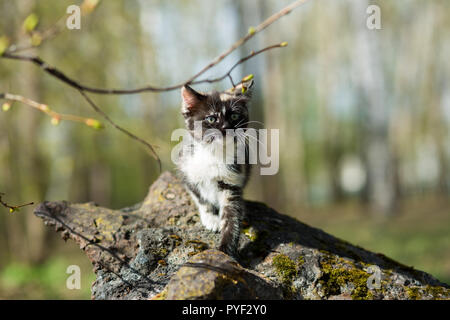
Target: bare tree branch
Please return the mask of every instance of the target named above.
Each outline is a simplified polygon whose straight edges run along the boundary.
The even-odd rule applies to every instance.
[[[221,54],[193,76],[184,82],[175,85],[164,87],[159,87],[151,85],[139,88],[131,89],[110,89],[98,88],[84,85],[66,75],[61,71],[51,66],[37,56],[32,56],[16,55],[9,53],[7,49],[0,57],[4,58],[31,62],[38,66],[43,70],[76,89],[97,94],[113,94],[117,95],[130,94],[135,94],[145,92],[158,92],[169,91],[178,89],[187,84],[195,84],[207,82],[210,83],[219,81],[228,76],[232,69],[224,77],[210,80],[206,79],[205,80],[195,81],[199,77],[218,64],[224,59],[258,33],[266,28],[282,17],[288,14],[295,8],[309,0],[297,0],[270,17],[257,26],[250,29],[247,35],[235,42],[231,47]],[[233,68],[249,59],[256,55],[250,55],[244,60],[231,67]],[[263,52],[278,46],[270,46],[258,52]]]
[[[282,17],[288,14],[295,8],[309,0],[297,0],[268,18],[256,27],[251,27],[246,35],[237,41],[229,48],[189,79],[182,83],[166,87],[161,87],[149,86],[133,89],[109,89],[97,88],[84,85],[68,76],[63,72],[56,68],[51,66],[39,57],[15,54],[12,53],[27,49],[27,46],[22,48],[11,46],[0,54],[0,58],[30,62],[36,65],[46,72],[54,77],[79,91],[79,92],[92,108],[114,127],[135,140],[146,146],[149,150],[151,154],[158,162],[160,171],[161,171],[161,161],[152,145],[117,124],[97,105],[93,102],[86,93],[88,92],[98,94],[135,94],[145,92],[160,92],[178,89],[187,84],[212,83],[221,81],[226,78],[230,80],[233,87],[236,87],[231,75],[231,72],[239,65],[261,53],[276,48],[284,47],[288,44],[285,42],[267,47],[252,53],[236,62],[227,73],[220,77],[212,79],[196,80],[203,74],[218,64],[238,48],[247,42],[247,41]],[[49,110],[47,106],[19,96],[0,93],[0,98],[4,98],[19,101],[27,104],[53,116],[53,119],[64,118],[68,120],[79,121],[85,118],[79,118],[69,115],[61,115]],[[50,37],[61,32],[60,21],[44,36]],[[84,121],[88,126],[90,122]]]
[[[62,114],[55,111],[49,108],[47,104],[40,103],[25,97],[19,95],[8,93],[0,93],[0,99],[5,99],[8,101],[3,104],[3,110],[6,111],[11,107],[11,101],[14,101],[22,103],[31,107],[48,115],[52,118],[52,124],[57,125],[62,120],[78,122],[82,123],[95,129],[100,129],[104,126],[98,121],[94,119],[90,118],[81,117],[69,114]]]
[[[238,66],[248,60],[264,52],[275,48],[280,48],[285,47],[289,44],[286,42],[282,42],[282,43],[269,46],[255,52],[253,51],[248,55],[244,57],[239,60],[222,76],[217,78],[211,79],[200,80],[192,82],[192,84],[206,83],[204,82],[211,83],[218,82],[224,80],[225,78],[229,78],[233,87],[234,87],[238,84],[234,84],[234,83],[231,76],[232,71]]]
[[[151,154],[155,159],[158,163],[160,173],[162,170],[162,166],[161,161],[159,157],[154,149],[155,146],[153,146],[149,143],[130,132],[117,124],[100,108],[93,102],[83,90],[79,90],[80,93],[92,108],[114,127],[120,131],[127,135],[131,138],[139,142],[144,145],[149,149]]]
[[[299,6],[308,1],[309,0],[297,0],[271,16],[254,28],[250,28],[248,34],[237,41],[228,49],[223,53],[216,58],[199,72],[192,77],[186,81],[186,84],[190,84],[201,75],[219,63],[229,55],[235,50],[244,44],[258,33],[266,28],[282,17],[290,13],[294,9]]]
[[[35,203],[33,202],[32,202],[20,205],[11,205],[5,202],[2,198],[5,194],[0,192],[0,204],[6,208],[8,208],[11,213],[16,212],[14,211],[19,211],[19,209],[25,206],[33,205]]]

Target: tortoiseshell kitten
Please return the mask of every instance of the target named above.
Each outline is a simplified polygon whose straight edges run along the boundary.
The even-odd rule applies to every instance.
[[[248,159],[248,149],[247,138],[237,138],[225,139],[226,129],[246,128],[249,121],[248,108],[253,80],[239,85],[232,91],[222,92],[200,93],[187,86],[182,87],[182,113],[185,119],[186,128],[190,131],[192,137],[189,152],[182,152],[178,166],[186,186],[198,208],[202,224],[209,230],[221,233],[221,239],[218,249],[230,255],[236,257],[239,242],[241,222],[244,214],[243,189],[248,181],[250,173],[250,167]],[[238,140],[245,149],[245,161],[237,161],[236,155],[231,163],[222,156],[224,146],[236,148]],[[201,136],[194,135],[195,123],[201,124]],[[208,134],[208,129],[215,129],[217,134]]]

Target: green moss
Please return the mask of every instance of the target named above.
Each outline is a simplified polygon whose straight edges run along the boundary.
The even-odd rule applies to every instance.
[[[418,287],[407,287],[406,290],[407,296],[408,294],[409,299],[414,300],[420,300],[421,298],[421,294]]]
[[[273,262],[272,263],[278,275],[281,279],[284,284],[290,284],[295,276],[297,275],[297,267],[296,263],[287,256],[283,254],[279,254],[273,258]]]
[[[252,259],[250,256],[245,258],[245,263],[250,263],[253,258],[258,256],[263,257],[265,257],[270,249],[270,247],[266,244],[266,240],[269,236],[270,235],[268,231],[264,230],[258,230],[257,235],[257,237],[253,239],[255,240],[249,242],[248,247],[249,252],[252,252]]]
[[[324,249],[321,249],[318,251],[324,255],[329,256],[331,256],[331,253],[328,251]]]
[[[321,264],[323,275],[320,281],[324,288],[325,295],[329,296],[341,294],[341,288],[346,286],[349,287],[353,287],[351,294],[352,299],[357,300],[364,300],[373,299],[373,293],[367,288],[367,281],[370,275],[362,270],[352,267],[337,267],[329,262],[323,262]]]
[[[284,254],[279,254],[273,258],[272,263],[279,278],[280,278],[283,285],[283,289],[284,297],[288,299],[292,298],[298,290],[293,283],[294,277],[298,276],[300,268],[305,262],[304,256],[299,256],[295,261],[290,258]]]
[[[253,242],[257,240],[258,239],[258,235],[256,231],[251,227],[246,227],[248,228],[244,228],[242,231],[249,239],[249,240]]]
[[[445,288],[440,286],[433,286],[427,285],[425,288],[425,292],[431,295],[436,299],[436,298],[449,299],[450,297],[450,289]]]
[[[409,299],[414,300],[420,300],[426,297],[430,296],[434,299],[448,299],[450,296],[450,289],[447,289],[443,287],[437,286],[432,286],[428,285],[425,287],[408,287],[406,288],[406,292],[408,295]]]

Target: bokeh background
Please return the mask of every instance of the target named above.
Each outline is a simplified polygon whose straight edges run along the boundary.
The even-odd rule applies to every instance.
[[[450,61],[450,2],[446,0],[338,0],[310,1],[256,36],[205,76],[220,76],[243,55],[272,44],[288,40],[289,46],[256,57],[235,70],[233,74],[235,81],[250,73],[255,75],[255,95],[251,110],[252,118],[280,131],[280,171],[274,176],[254,175],[246,192],[247,198],[265,202],[279,211],[368,249],[383,253],[403,263],[431,273],[442,281],[450,283]],[[163,86],[183,82],[261,21],[291,2],[287,0],[206,1],[115,0],[100,2],[95,10],[81,19],[81,30],[67,30],[26,54],[36,54],[84,84],[108,88],[130,88],[151,84]],[[102,206],[121,208],[140,202],[159,173],[156,163],[141,145],[109,126],[99,132],[81,124],[66,122],[52,127],[49,117],[17,102],[9,112],[0,113],[0,190],[9,204],[48,200],[93,201]],[[90,298],[90,282],[95,278],[89,261],[74,243],[64,241],[32,214],[32,206],[12,214],[0,206],[0,298],[26,299],[33,298]],[[182,126],[179,91],[122,96],[90,96],[118,123],[157,146],[165,170],[173,170],[169,152],[175,143],[170,141],[171,131]],[[28,63],[0,59],[0,92],[16,93],[46,104],[56,111],[99,119],[77,92]],[[0,36],[7,35],[14,44],[30,41],[21,26],[31,12],[40,17],[37,31],[47,29],[65,15],[67,6],[83,2],[72,0],[0,0]],[[67,290],[66,267],[79,264],[82,272],[82,290]],[[367,8],[371,3],[381,7],[382,30],[369,30],[366,26]],[[195,86],[198,90],[227,89],[231,83],[224,81],[216,84]]]

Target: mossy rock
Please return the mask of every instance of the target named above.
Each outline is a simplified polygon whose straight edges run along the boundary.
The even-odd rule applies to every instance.
[[[227,299],[450,299],[449,286],[426,273],[395,261],[381,254],[368,251],[275,211],[262,203],[245,201],[246,215],[241,234],[237,261],[214,249],[220,241],[220,234],[208,231],[202,226],[194,203],[178,178],[166,171],[153,184],[144,200],[132,207],[116,210],[99,207],[92,203],[74,204],[62,201],[41,203],[35,210],[35,214],[62,234],[62,238],[75,240],[93,263],[97,278],[92,287],[92,298],[99,299]],[[378,287],[370,289],[367,281],[375,274],[369,272],[373,267],[379,271]]]

